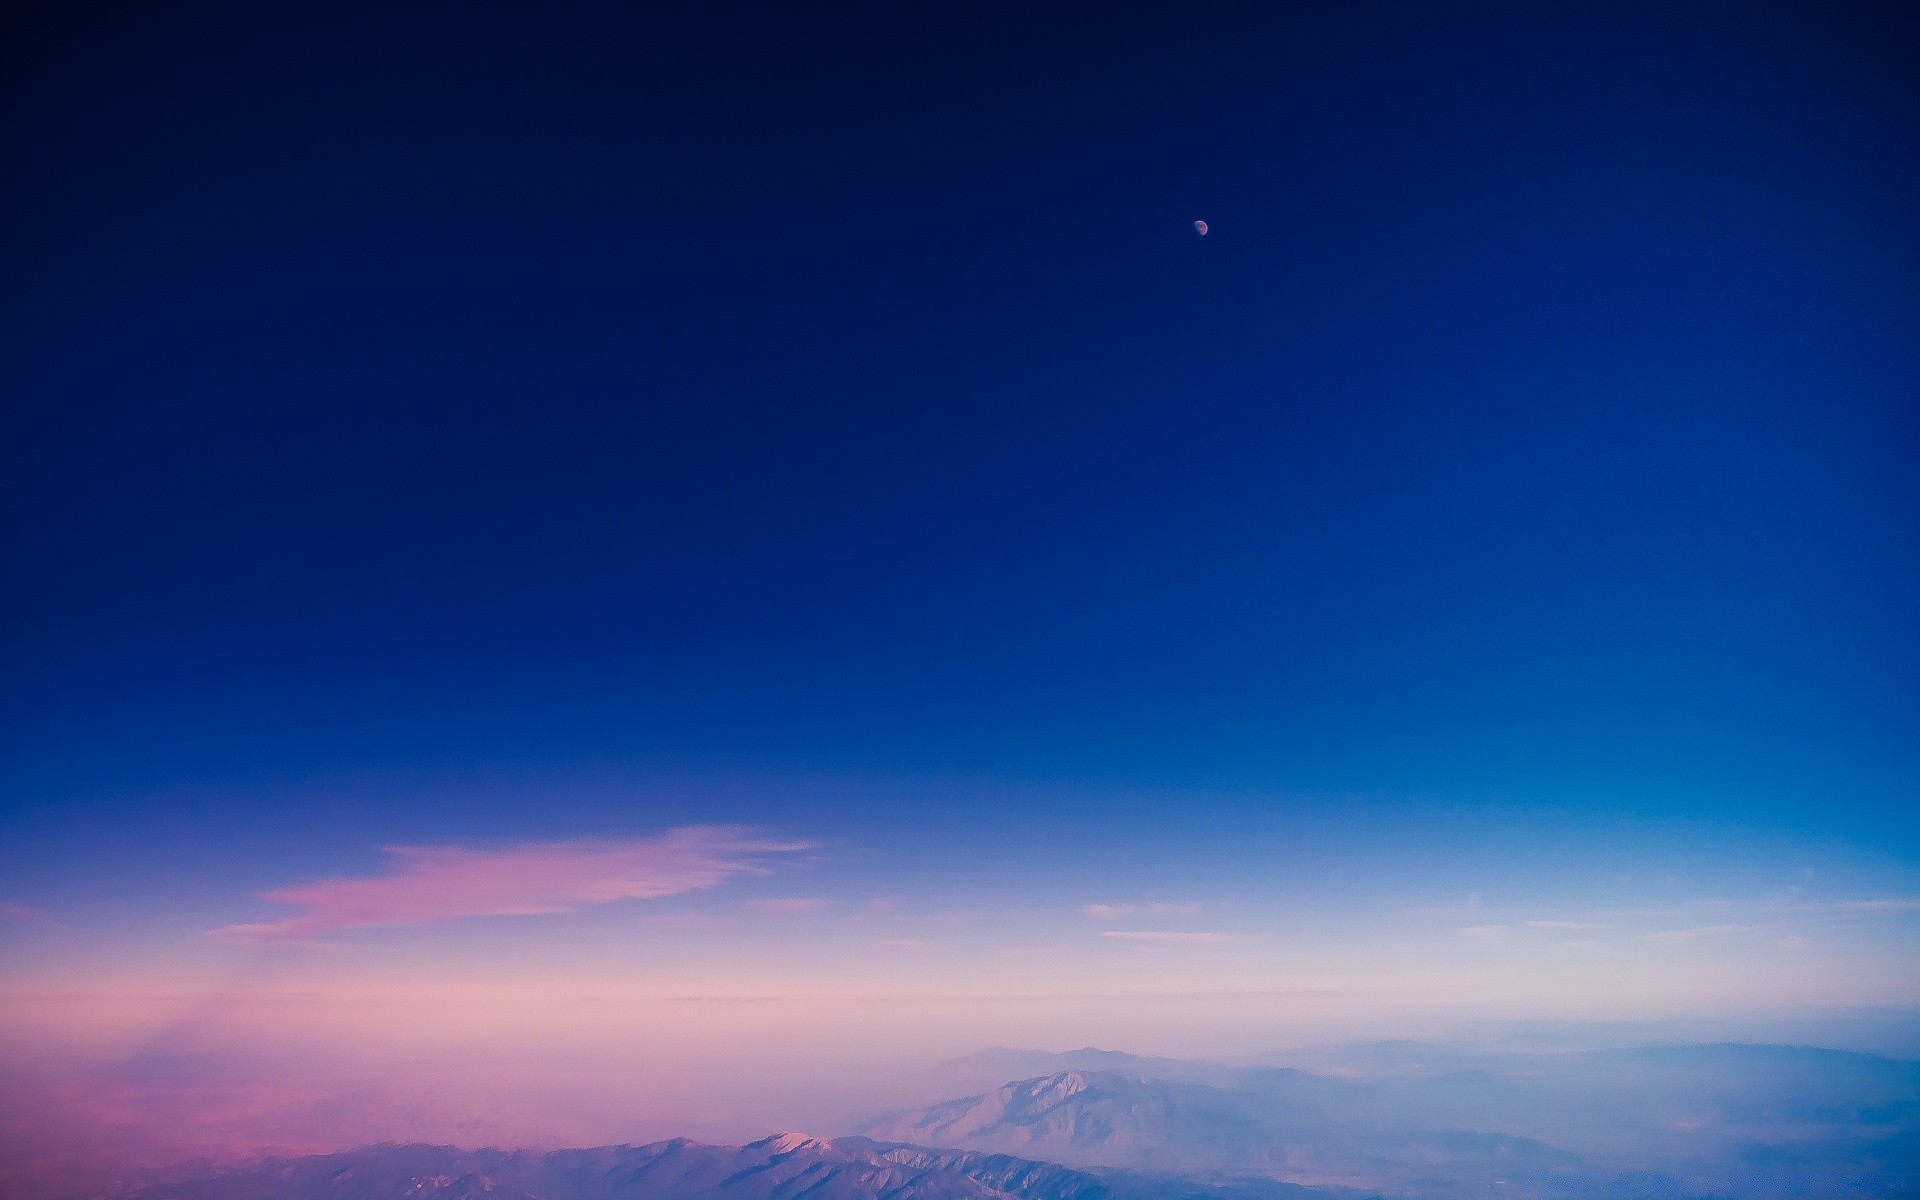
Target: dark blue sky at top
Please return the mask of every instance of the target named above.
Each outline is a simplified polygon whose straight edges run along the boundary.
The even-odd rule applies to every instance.
[[[4,785],[24,829],[167,828],[188,794],[210,794],[191,820],[267,820],[261,788],[290,781],[542,773],[591,761],[1471,797],[1652,810],[1753,811],[1910,838],[1916,751],[1916,350],[1920,313],[1914,14],[1902,5],[1322,5],[1198,7],[706,6],[45,7],[6,38]],[[462,832],[466,801],[438,799],[420,821]]]

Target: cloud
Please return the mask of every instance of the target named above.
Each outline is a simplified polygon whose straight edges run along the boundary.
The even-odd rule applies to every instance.
[[[1116,920],[1135,915],[1173,916],[1185,916],[1197,914],[1203,906],[1197,902],[1158,902],[1148,903],[1089,904],[1082,906],[1082,913],[1092,919],[1105,921]]]
[[[1459,928],[1458,933],[1461,937],[1478,941],[1494,941],[1506,938],[1513,931],[1510,926],[1498,924],[1482,924]]]
[[[1523,923],[1529,928],[1545,930],[1580,930],[1598,928],[1602,926],[1598,923],[1566,920],[1529,920]]]
[[[791,897],[789,898],[770,898],[745,901],[743,907],[766,915],[783,916],[801,915],[819,910],[827,904],[826,899],[814,897]]]
[[[1848,912],[1900,912],[1920,910],[1920,900],[1905,898],[1888,898],[1842,902],[1834,906],[1838,910]]]
[[[304,910],[299,916],[275,923],[233,925],[212,932],[230,940],[261,942],[304,942],[336,930],[422,924],[473,916],[556,914],[621,900],[657,898],[714,886],[743,873],[766,873],[766,858],[811,849],[811,843],[774,840],[743,826],[697,826],[675,829],[654,838],[521,844],[487,852],[454,846],[384,848],[391,860],[383,876],[326,880],[264,893],[262,898]]]
[[[40,915],[40,910],[31,906],[11,901],[0,901],[0,919],[15,921],[24,921],[34,919]]]
[[[1232,935],[1217,932],[1161,931],[1110,931],[1102,931],[1101,936],[1106,938],[1150,942],[1187,943],[1195,944],[1219,944],[1233,940]]]

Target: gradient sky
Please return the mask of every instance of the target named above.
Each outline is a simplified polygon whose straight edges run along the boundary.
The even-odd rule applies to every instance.
[[[5,49],[4,592],[0,594],[0,1031],[14,1060],[135,1064],[180,1042],[285,1054],[432,1048],[443,1083],[487,1067],[494,1091],[532,1094],[519,1038],[602,1046],[615,1025],[667,1093],[715,1057],[779,1059],[795,1108],[813,1071],[854,1043],[889,1063],[1002,1041],[1230,1055],[1350,1033],[1435,1033],[1473,1019],[1716,1020],[1735,1033],[1792,1011],[1920,1008],[1920,437],[1920,100],[1911,5],[1326,5],[1208,8],[642,5],[46,6],[13,18]],[[737,1087],[670,1132],[754,1132]],[[1880,1049],[1920,1048],[1909,1018],[1855,1036]]]

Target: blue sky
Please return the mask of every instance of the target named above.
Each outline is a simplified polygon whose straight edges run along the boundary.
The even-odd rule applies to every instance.
[[[466,6],[356,12],[41,13],[9,50],[4,595],[0,677],[4,985],[16,1033],[46,1022],[96,1049],[165,1026],[194,992],[342,996],[389,987],[431,1012],[435,986],[831,997],[1346,992],[1388,997],[1369,1031],[1489,1016],[1735,1017],[1794,1006],[1919,1006],[1916,828],[1915,225],[1913,15],[1896,5],[1268,6],[1258,11],[678,12]],[[1114,1038],[1175,1051],[1183,1021],[1062,1005],[1045,1023],[953,1016],[942,1042]],[[797,848],[694,873],[659,838],[712,825]],[[1256,1004],[1213,1049],[1286,1038]],[[315,1047],[355,1027],[340,1011],[273,1036]],[[33,998],[78,993],[104,1007],[67,1027]]]

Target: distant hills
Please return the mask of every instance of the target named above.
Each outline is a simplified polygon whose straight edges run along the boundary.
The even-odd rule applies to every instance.
[[[887,1140],[1025,1155],[1073,1165],[1270,1176],[1307,1184],[1367,1187],[1402,1183],[1445,1192],[1469,1182],[1580,1170],[1579,1157],[1533,1139],[1455,1127],[1424,1128],[1342,1118],[1355,1108],[1355,1084],[1298,1073],[1277,1087],[1226,1088],[1110,1072],[1071,1071],[1012,1083],[988,1093],[947,1102],[876,1125],[866,1132]]]
[[[112,1193],[116,1200],[858,1200],[1359,1200],[1460,1200],[1495,1197],[1763,1200],[1774,1197],[1920,1197],[1920,1063],[1816,1048],[1727,1044],[1536,1054],[1480,1052],[1398,1041],[1318,1049],[1280,1066],[1235,1066],[1090,1049],[1056,1054],[998,1048],[942,1067],[939,1079],[1033,1073],[871,1122],[862,1135],[829,1141],[787,1133],[739,1147],[685,1141],[547,1152],[398,1145],[153,1176]]]
[[[225,1170],[204,1170],[118,1192],[115,1200],[614,1200],[1132,1200],[1349,1200],[1267,1179],[1215,1185],[1160,1175],[1106,1178],[1053,1164],[994,1154],[933,1150],[848,1138],[829,1142],[789,1132],[736,1148],[676,1140],[647,1145],[544,1152],[458,1149],[431,1145],[381,1145],[333,1155],[278,1159]]]
[[[1069,1164],[1271,1174],[1306,1183],[1338,1183],[1408,1194],[1483,1189],[1496,1180],[1661,1172],[1752,1182],[1758,1178],[1887,1176],[1920,1174],[1920,1063],[1811,1047],[1717,1044],[1540,1054],[1505,1054],[1415,1042],[1385,1042],[1326,1048],[1295,1057],[1316,1070],[1147,1058],[1091,1049],[1058,1054],[997,1049],[945,1066],[955,1079],[1015,1066],[1047,1072],[876,1122],[865,1131],[877,1137],[1045,1158]]]

